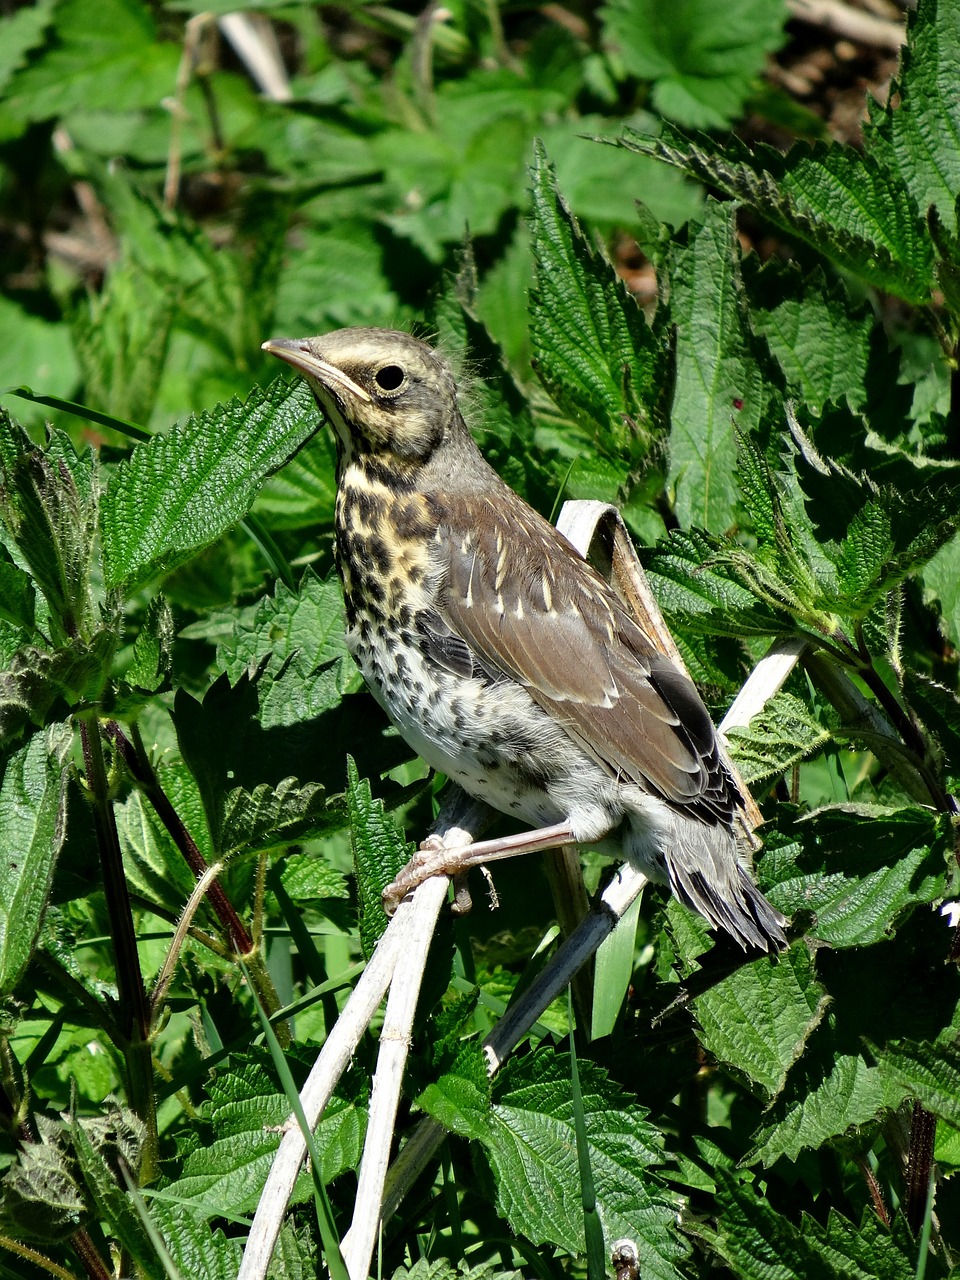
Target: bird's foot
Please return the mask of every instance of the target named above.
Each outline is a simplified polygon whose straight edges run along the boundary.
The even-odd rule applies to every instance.
[[[569,824],[564,823],[512,836],[468,844],[447,844],[443,838],[435,834],[425,839],[412,859],[383,893],[383,905],[388,915],[392,915],[404,898],[426,880],[437,875],[449,875],[454,877],[457,895],[455,910],[459,905],[461,914],[469,908],[470,897],[465,888],[465,874],[470,868],[493,861],[556,847],[573,842],[574,836]],[[464,832],[448,833],[448,837],[463,837]]]

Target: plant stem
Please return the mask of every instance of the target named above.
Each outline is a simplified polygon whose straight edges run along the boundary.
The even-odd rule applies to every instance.
[[[141,790],[147,798],[195,876],[199,879],[208,871],[208,865],[202,853],[160,784],[151,764],[137,727],[133,727],[133,743],[127,738],[119,724],[111,720],[106,727],[107,732]],[[254,948],[254,943],[219,881],[215,879],[208,889],[207,898],[223,928],[234,951],[246,958]]]
[[[158,1144],[156,1109],[150,1041],[150,1012],[141,970],[130,900],[128,895],[114,811],[110,800],[98,720],[94,712],[80,716],[79,725],[85,767],[103,873],[106,902],[115,956],[118,996],[117,1018],[127,1070],[130,1105],[147,1127],[139,1174],[144,1182],[151,1181],[157,1172]]]
[[[914,1106],[911,1122],[910,1142],[907,1156],[905,1210],[908,1223],[915,1237],[919,1235],[924,1223],[928,1197],[937,1119],[917,1102]]]

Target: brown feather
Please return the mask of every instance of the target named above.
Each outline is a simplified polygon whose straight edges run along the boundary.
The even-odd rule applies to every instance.
[[[626,612],[611,588],[558,532],[505,487],[489,497],[458,497],[454,504],[437,495],[443,513],[435,547],[443,566],[442,609],[451,631],[462,638],[484,664],[503,671],[523,685],[612,775],[646,786],[670,804],[708,820],[729,822],[739,804],[735,786],[719,755],[713,724],[694,687],[652,644]],[[502,573],[502,547],[509,547],[509,573]]]

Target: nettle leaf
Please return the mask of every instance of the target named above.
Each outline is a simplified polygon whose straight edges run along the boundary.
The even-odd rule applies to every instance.
[[[299,669],[310,671],[339,660],[336,675],[340,692],[344,694],[361,688],[362,679],[347,650],[344,638],[345,625],[342,590],[335,575],[321,580],[312,569],[307,569],[295,591],[278,581],[272,595],[265,596],[256,604],[242,611],[222,615],[233,632],[218,645],[217,664],[234,680],[261,667],[265,659],[271,659],[264,670],[275,676],[289,659],[297,656]]]
[[[382,893],[411,858],[415,848],[406,841],[401,831],[384,810],[383,801],[372,796],[369,781],[360,778],[353,757],[347,757],[347,802],[360,908],[360,939],[366,957],[371,955],[388,922],[382,903]]]
[[[896,110],[888,106],[882,116],[875,112],[874,128],[865,132],[865,146],[877,150],[909,192],[923,215],[933,205],[950,231],[956,231],[955,200],[960,187],[960,107],[955,90],[960,70],[960,10],[954,0],[925,0],[908,17],[907,44],[902,54],[900,72],[889,93],[900,97]]]
[[[760,270],[755,255],[746,255],[741,266],[744,283],[751,301],[750,322],[753,331],[764,339],[782,371],[788,388],[814,413],[820,413],[827,402],[846,400],[853,409],[860,408],[866,397],[866,382],[870,351],[870,337],[876,318],[867,306],[854,306],[841,281],[828,281],[821,268],[809,273],[771,258]]]
[[[303,740],[268,732],[259,719],[260,704],[258,683],[244,675],[233,686],[225,675],[208,688],[201,703],[181,689],[175,698],[174,717],[180,750],[198,786],[215,856],[224,857],[242,848],[257,849],[276,847],[326,831],[343,820],[336,806],[329,816],[325,811],[324,787],[316,782],[301,783],[285,771],[293,761],[303,767]],[[335,690],[333,707],[340,702]]]
[[[548,1048],[509,1064],[497,1087],[498,1100],[491,1108],[483,1091],[462,1079],[458,1098],[447,1088],[440,1110],[456,1132],[481,1142],[492,1167],[497,1185],[498,1208],[514,1230],[536,1244],[549,1243],[581,1255],[584,1250],[583,1210],[575,1138],[568,1056]],[[607,1242],[628,1235],[639,1244],[645,1279],[678,1280],[677,1265],[686,1252],[673,1227],[678,1204],[655,1170],[663,1163],[662,1136],[640,1108],[599,1068],[588,1062],[579,1062],[581,1091],[600,1217]],[[427,1101],[438,1096],[428,1091]]]
[[[217,1215],[212,1207],[195,1208],[188,1204],[178,1204],[157,1198],[150,1201],[150,1214],[164,1241],[168,1254],[181,1277],[202,1277],[206,1280],[235,1280],[241,1266],[243,1254],[243,1242],[237,1238],[227,1237],[221,1228],[212,1229],[209,1221]]]
[[[676,487],[675,508],[680,523],[722,532],[736,523],[738,493],[734,475],[737,457],[736,428],[745,435],[759,426],[768,396],[763,377],[750,349],[751,337],[742,307],[738,259],[731,208],[708,200],[703,225],[693,231],[687,248],[676,252],[671,278],[671,315],[676,326],[675,379],[669,442],[669,482]]]
[[[28,725],[42,726],[52,715],[62,715],[82,702],[96,701],[103,691],[117,637],[112,630],[101,629],[95,632],[88,643],[77,641],[50,652],[30,645],[16,651],[9,659],[5,670],[0,671],[0,745],[15,740]]]
[[[288,385],[281,377],[265,389],[256,388],[242,404],[237,398],[175,426],[166,434],[136,445],[114,474],[100,508],[105,584],[130,592],[158,574],[167,573],[216,540],[248,511],[265,477],[282,465],[318,427],[317,410],[304,383]]]
[[[19,630],[23,640],[34,633],[36,594],[30,575],[10,560],[5,548],[0,545],[0,618]]]
[[[176,79],[181,53],[176,43],[161,43],[151,13],[135,0],[105,0],[98,5],[96,22],[90,21],[90,11],[84,0],[61,0],[46,48],[38,51],[28,66],[14,77],[7,90],[7,108],[22,119],[39,120],[58,117],[77,109],[114,111],[156,106],[170,93]]]
[[[911,1280],[914,1274],[913,1261],[899,1248],[872,1208],[865,1211],[860,1228],[832,1209],[825,1227],[805,1213],[799,1226],[777,1212],[757,1185],[743,1183],[730,1173],[722,1170],[718,1177],[720,1188],[716,1233],[709,1242],[737,1276],[757,1280],[791,1280],[795,1277],[820,1280]]]
[[[702,134],[692,138],[665,124],[659,139],[648,137],[628,129],[619,141],[623,146],[660,159],[751,208],[787,234],[805,242],[842,269],[849,271],[875,286],[918,306],[929,302],[934,276],[933,250],[917,206],[906,186],[875,158],[838,145],[796,143],[785,155],[762,143],[751,149],[734,138],[724,139],[723,148]]]
[[[836,740],[835,726],[822,723],[798,697],[786,692],[780,692],[745,726],[732,729],[727,735],[732,755],[744,780],[751,788],[776,778]]]
[[[280,848],[297,841],[314,837],[342,823],[339,811],[332,816],[327,812],[324,788],[315,782],[300,786],[296,778],[285,778],[275,786],[263,783],[252,792],[239,788],[232,789],[225,797],[219,835],[219,855],[228,858],[242,851],[248,853]]]
[[[556,187],[554,172],[539,147],[533,169],[533,249],[536,268],[535,283],[530,296],[530,324],[534,366],[547,391],[562,410],[591,424],[610,448],[645,454],[657,418],[656,407],[665,375],[664,352],[660,341],[608,261],[590,247]]]
[[[196,880],[182,855],[138,790],[133,790],[124,803],[115,805],[116,823],[124,861],[125,874],[132,891],[165,907],[175,915],[179,914],[195,887]],[[178,807],[178,811],[195,838],[196,832],[186,815]]]
[[[699,529],[673,531],[644,556],[644,567],[659,603],[667,617],[700,634],[742,638],[746,636],[789,636],[796,634],[796,625],[790,615],[773,607],[744,585],[729,563],[730,544]]]
[[[825,808],[798,820],[791,828],[784,813],[777,838],[767,838],[768,854],[776,849],[776,903],[787,915],[801,910],[814,912],[811,934],[835,947],[864,947],[893,935],[913,906],[939,901],[946,889],[945,837],[933,815],[920,808],[887,809],[879,807],[849,804]]]
[[[906,669],[903,686],[905,698],[935,737],[943,754],[946,775],[949,783],[954,786],[960,778],[960,700],[955,693],[918,672]]]
[[[110,1164],[107,1157],[121,1154],[115,1147],[106,1147],[97,1140],[107,1125],[123,1136],[125,1130],[129,1140],[122,1154],[126,1168],[137,1168],[136,1158],[143,1135],[143,1125],[131,1114],[123,1114],[118,1106],[108,1107],[106,1115],[88,1123],[71,1117],[70,1130],[79,1169],[100,1218],[108,1223],[124,1249],[128,1251],[148,1280],[164,1280],[164,1269],[158,1258],[149,1236],[128,1192],[119,1183],[117,1169]]]
[[[0,1231],[15,1238],[47,1245],[66,1240],[78,1230],[88,1216],[88,1206],[74,1175],[74,1167],[63,1142],[62,1126],[39,1114],[35,1119],[41,1135],[41,1141],[22,1143],[0,1184]]]
[[[127,683],[139,690],[155,693],[169,680],[172,669],[172,650],[174,638],[173,614],[167,601],[160,595],[150,601],[143,623],[135,639],[133,647],[133,659],[123,675]]]
[[[181,1177],[165,1188],[170,1197],[205,1207],[210,1217],[251,1212],[257,1203],[290,1114],[290,1103],[257,1061],[231,1057],[231,1070],[219,1073],[207,1085],[209,1097],[200,1108],[202,1118],[212,1124],[213,1140],[190,1151],[183,1163]],[[314,1136],[321,1155],[321,1176],[326,1183],[345,1171],[356,1168],[361,1152],[366,1120],[364,1110],[336,1096],[329,1103]],[[302,1172],[295,1193],[295,1203],[311,1197],[310,1174]]]
[[[721,8],[705,0],[690,0],[682,5],[663,5],[654,0],[614,0],[601,10],[605,43],[612,45],[629,74],[654,82],[653,101],[658,113],[688,126],[707,129],[722,128],[740,115],[754,78],[760,76],[766,56],[783,43],[786,11],[781,0],[739,0]]]
[[[24,972],[37,941],[57,859],[65,837],[63,809],[64,765],[72,747],[73,733],[69,726],[57,725],[34,735],[29,742],[8,759],[0,788],[0,846],[5,852],[0,861],[0,996],[11,995]]]
[[[98,485],[91,450],[78,455],[66,434],[53,432],[46,450],[38,449],[4,410],[0,411],[0,517],[49,605],[55,641],[71,640],[84,629],[90,605],[88,591],[97,522]]]
[[[797,946],[775,964],[765,958],[743,966],[693,1001],[692,1008],[700,1029],[700,1042],[712,1056],[730,1065],[761,1087],[768,1098],[776,1095],[783,1086],[788,1072],[803,1052],[809,1036],[823,1018],[830,998],[815,977],[812,956],[804,946]]]
[[[935,1043],[926,1043],[907,1040],[893,1042],[877,1054],[878,1063],[895,1080],[906,1088],[910,1095],[926,1109],[960,1129],[960,1048],[956,1031],[952,1029],[942,1040]]]
[[[795,1161],[803,1149],[817,1147],[871,1121],[884,1111],[897,1109],[909,1091],[857,1054],[834,1052],[812,1064],[806,1054],[794,1069],[787,1086],[764,1115],[764,1123],[754,1136],[755,1146],[745,1159],[746,1164],[758,1159],[766,1167],[772,1166],[781,1155]]]

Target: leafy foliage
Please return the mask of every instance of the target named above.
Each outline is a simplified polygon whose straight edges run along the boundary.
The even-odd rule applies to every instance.
[[[251,37],[274,64],[274,80],[253,83],[243,53],[218,54],[251,6],[47,0],[0,16],[1,378],[13,386],[0,415],[0,1269],[11,1274],[110,1274],[233,1277],[290,1108],[260,1041],[262,1005],[301,1085],[386,924],[380,896],[433,819],[433,785],[365,689],[348,650],[333,551],[336,447],[307,390],[268,369],[260,342],[346,325],[428,325],[460,375],[469,423],[498,471],[546,515],[566,496],[619,502],[687,664],[715,705],[730,700],[773,641],[804,647],[799,667],[728,744],[765,817],[754,876],[790,922],[791,948],[779,958],[734,955],[698,918],[652,886],[615,938],[622,1009],[604,1008],[600,1041],[553,1007],[491,1081],[481,1038],[552,946],[556,926],[533,861],[497,873],[501,908],[444,926],[432,950],[400,1112],[401,1148],[421,1112],[452,1139],[383,1231],[382,1272],[417,1276],[580,1275],[587,1241],[576,1128],[581,1123],[604,1241],[635,1240],[643,1277],[942,1277],[957,1266],[958,1180],[937,1183],[934,1243],[920,1256],[931,1147],[944,1173],[960,1168],[960,988],[956,939],[938,907],[958,897],[956,800],[960,766],[960,450],[957,433],[960,0],[919,0],[889,101],[871,103],[861,151],[812,131],[780,150],[754,139],[803,116],[758,77],[785,34],[781,0],[663,6],[617,0],[581,12],[456,4],[422,13],[370,5],[346,13],[267,3]],[[363,1041],[318,1127],[318,1172],[345,1229],[366,1125],[373,1050]],[[300,1174],[268,1274],[302,1280],[326,1266],[307,1174]],[[750,109],[750,139],[681,131],[725,128]],[[746,252],[760,222],[772,254]],[[575,1036],[580,1098],[572,1084],[568,1036]]]

